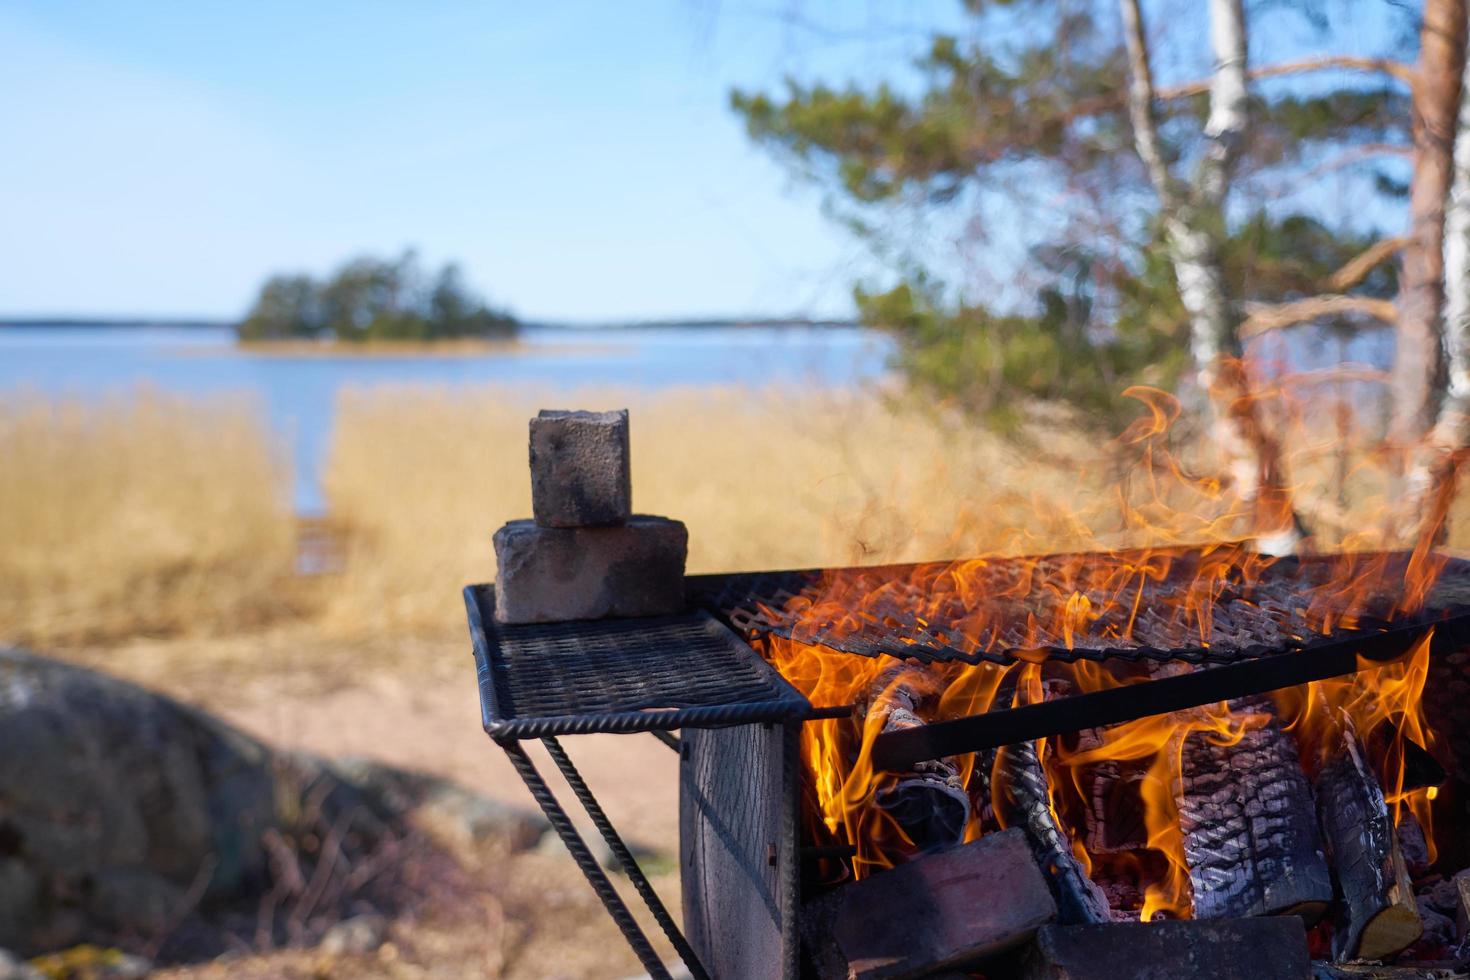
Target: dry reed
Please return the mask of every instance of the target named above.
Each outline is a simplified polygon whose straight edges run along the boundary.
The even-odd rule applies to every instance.
[[[714,389],[649,392],[603,389],[551,395],[512,389],[382,388],[347,392],[340,400],[324,486],[333,520],[347,537],[345,567],[327,612],[333,625],[434,631],[460,628],[459,586],[495,577],[490,535],[502,522],[530,514],[526,445],[527,419],[539,407],[631,408],[635,509],[684,519],[690,530],[690,569],[695,572],[931,558],[983,550],[1022,551],[1076,537],[1064,518],[1092,489],[1075,478],[1074,455],[1086,450],[1075,437],[1054,436],[1051,447],[1058,459],[1043,459],[946,412],[905,410],[870,392]]]
[[[96,401],[51,400],[29,393],[10,394],[0,401],[0,641],[60,642],[206,627],[250,625],[276,610],[293,563],[293,532],[285,472],[252,402],[236,397],[180,398],[145,389]]]
[[[490,535],[501,523],[530,514],[526,419],[539,407],[631,408],[636,508],[682,518],[690,527],[690,569],[696,572],[928,559],[984,553],[1033,553],[1208,537],[1230,503],[1138,466],[1139,459],[1059,418],[1035,418],[1029,442],[1003,439],[959,415],[871,390],[711,389],[654,392],[630,388],[551,393],[523,388],[376,387],[345,391],[339,402],[323,483],[341,570],[307,587],[292,575],[294,539],[285,472],[253,403],[239,398],[182,399],[144,390],[97,404],[11,395],[0,407],[0,639],[63,643],[200,627],[237,632],[281,612],[320,614],[335,632],[374,630],[453,634],[462,629],[459,587],[495,577]],[[1374,545],[1370,514],[1386,495],[1385,462],[1366,439],[1314,424],[1291,427],[1299,500],[1321,547]],[[1173,439],[1192,472],[1210,472],[1187,412]],[[1453,546],[1470,539],[1463,497],[1451,524]]]

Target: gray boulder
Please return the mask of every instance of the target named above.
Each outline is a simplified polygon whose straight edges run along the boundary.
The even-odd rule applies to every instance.
[[[276,782],[271,755],[262,745],[199,712],[138,687],[95,672],[19,651],[0,650],[0,851],[0,945],[24,950],[54,948],[90,939],[99,930],[154,932],[186,913],[184,895],[195,892],[202,902],[238,893],[267,875],[260,836],[274,822]]]
[[[471,839],[494,833],[530,847],[544,828],[541,818],[479,798],[445,781],[357,760],[337,764],[301,754],[280,753],[198,710],[107,675],[25,652],[0,648],[0,946],[25,957],[82,943],[157,951],[164,960],[216,954],[229,945],[229,936],[257,938],[264,896],[280,941],[313,942],[342,918],[371,909],[389,915],[413,905],[416,888],[397,877],[398,866],[443,867],[452,859],[416,827],[420,814],[449,817]],[[351,869],[367,859],[383,866],[364,883],[351,877]]]

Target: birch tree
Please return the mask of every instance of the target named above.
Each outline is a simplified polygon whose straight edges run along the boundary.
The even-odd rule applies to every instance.
[[[1444,382],[1440,320],[1444,295],[1445,204],[1452,178],[1452,156],[1461,77],[1465,63],[1466,15],[1465,0],[1425,0],[1420,35],[1420,49],[1412,86],[1413,167],[1407,236],[1402,250],[1392,387],[1394,409],[1389,438],[1403,448],[1415,445],[1433,425]]]
[[[1464,54],[1466,40],[1462,20],[1460,41],[1462,81],[1450,160],[1448,193],[1441,205],[1443,234],[1430,248],[1442,265],[1443,317],[1429,321],[1432,354],[1443,357],[1443,388],[1432,377],[1415,377],[1416,385],[1405,390],[1409,404],[1400,408],[1406,413],[1437,403],[1437,419],[1427,436],[1419,441],[1407,482],[1406,509],[1410,525],[1417,528],[1416,537],[1425,543],[1441,533],[1458,471],[1470,445],[1470,68]],[[1417,342],[1420,325],[1414,325],[1409,340]]]
[[[1292,507],[1279,444],[1264,428],[1242,359],[1238,309],[1228,289],[1221,259],[1221,242],[1226,226],[1224,208],[1235,166],[1249,124],[1247,78],[1248,46],[1242,0],[1209,0],[1209,19],[1214,68],[1209,85],[1209,113],[1204,132],[1204,147],[1189,183],[1178,180],[1164,159],[1159,140],[1152,67],[1140,0],[1119,0],[1130,72],[1129,113],[1137,148],[1161,204],[1169,252],[1190,326],[1190,346],[1200,386],[1209,393],[1215,415],[1216,440],[1239,497],[1253,508],[1253,531],[1264,550],[1291,552],[1300,542],[1303,533]]]
[[[1398,179],[1397,163],[1410,152],[1410,88],[1418,72],[1403,61],[1398,31],[1372,55],[1334,53],[1334,28],[1322,28],[1323,44],[1259,66],[1249,61],[1248,23],[1240,0],[1194,0],[1173,9],[1195,13],[1147,31],[1142,0],[965,0],[975,31],[938,33],[906,85],[790,81],[782,94],[734,92],[731,101],[754,139],[826,190],[825,205],[866,240],[896,285],[855,291],[861,315],[898,339],[899,364],[922,391],[969,405],[1012,409],[1032,398],[1072,401],[1092,420],[1130,383],[1171,387],[1192,371],[1210,398],[1213,434],[1250,525],[1240,529],[1275,550],[1290,549],[1302,538],[1279,445],[1242,364],[1242,343],[1257,335],[1326,317],[1351,325],[1395,320],[1396,255],[1410,240],[1328,218],[1305,190],[1323,169],[1350,175],[1365,196]],[[1259,24],[1282,37],[1280,18],[1300,16],[1291,5],[1259,5]],[[921,249],[952,242],[968,257],[957,272]],[[1152,61],[1169,44],[1170,64],[1199,77],[1156,79]],[[992,257],[1011,239],[1025,244],[1025,261],[997,268]],[[1197,64],[1190,41],[1208,26],[1209,63]],[[938,229],[963,223],[962,238],[946,239]]]

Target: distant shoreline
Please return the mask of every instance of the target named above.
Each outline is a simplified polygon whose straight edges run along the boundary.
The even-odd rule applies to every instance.
[[[280,357],[384,357],[407,356],[474,357],[489,354],[520,354],[530,349],[529,345],[515,339],[490,340],[470,338],[430,341],[396,340],[339,341],[281,340],[236,341],[230,352]]]
[[[40,329],[66,328],[117,329],[179,328],[186,329],[233,329],[234,322],[202,319],[136,318],[77,318],[59,317],[53,318],[40,317],[36,318],[0,318],[0,329],[15,328]]]
[[[524,321],[519,326],[526,328],[584,333],[606,330],[666,329],[838,329],[861,327],[856,320],[826,319],[795,317],[747,317],[707,318],[613,321],[602,323],[574,323],[543,321]],[[184,318],[176,319],[164,318],[0,317],[0,330],[9,328],[46,329],[58,328],[125,329],[167,328],[174,329],[234,329],[235,321]]]

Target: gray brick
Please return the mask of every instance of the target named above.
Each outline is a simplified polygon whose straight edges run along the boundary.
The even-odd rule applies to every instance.
[[[530,463],[534,520],[546,527],[580,527],[617,524],[631,517],[631,488],[628,410],[600,412],[542,410],[530,423]]]
[[[548,528],[526,519],[505,524],[493,537],[497,560],[496,619],[505,623],[525,623],[670,614],[684,608],[683,576],[687,549],[687,530],[681,522],[659,517],[636,515],[625,524],[602,527]]]
[[[1188,920],[1068,926],[1050,924],[1040,928],[1028,958],[1026,980],[1165,980],[1307,980],[1312,973],[1303,920],[1293,915],[1239,919]]]
[[[803,911],[803,928],[822,980],[892,980],[930,976],[947,969],[967,966],[1028,941],[1040,926],[1056,917],[1056,905],[1022,831],[1014,828],[983,837],[971,843],[925,855],[840,888],[808,904]]]

